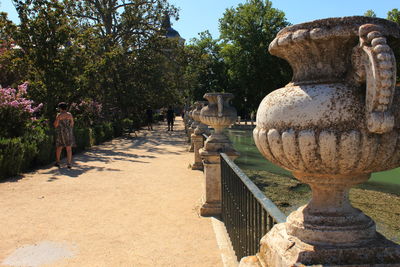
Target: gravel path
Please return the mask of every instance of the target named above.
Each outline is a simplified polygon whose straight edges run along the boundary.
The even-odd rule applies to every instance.
[[[203,173],[188,168],[194,154],[186,152],[187,145],[184,138],[182,121],[177,121],[177,131],[167,133],[165,124],[158,127],[153,132],[141,131],[137,138],[119,138],[76,156],[73,169],[49,167],[0,184],[0,266],[170,266],[203,266],[207,267],[222,266],[220,253],[210,218],[202,218],[198,216],[197,211],[203,191]]]

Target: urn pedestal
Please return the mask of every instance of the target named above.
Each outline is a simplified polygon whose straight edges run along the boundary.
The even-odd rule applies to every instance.
[[[200,214],[203,216],[210,216],[219,215],[221,212],[221,178],[220,153],[225,153],[233,160],[237,158],[240,154],[233,148],[232,144],[228,138],[222,131],[233,123],[234,123],[236,116],[236,110],[228,104],[233,95],[228,93],[208,93],[203,96],[209,101],[208,106],[203,107],[200,113],[200,118],[201,122],[214,128],[214,132],[206,139],[204,146],[200,151],[200,155],[203,161],[205,180],[205,196],[203,200],[203,204],[200,210]]]
[[[279,32],[269,48],[270,53],[288,61],[293,69],[293,80],[286,87],[275,90],[264,98],[258,109],[254,134],[255,143],[262,154],[270,161],[292,172],[297,179],[310,185],[313,197],[309,203],[290,214],[285,223],[275,225],[262,239],[260,252],[257,256],[262,266],[279,267],[293,266],[297,264],[327,266],[400,266],[400,246],[386,239],[377,232],[373,220],[351,205],[348,195],[351,187],[369,180],[371,172],[386,170],[400,166],[400,117],[399,94],[395,91],[396,73],[395,58],[387,38],[399,38],[400,29],[396,23],[381,19],[364,17],[347,17],[320,20],[288,27]]]

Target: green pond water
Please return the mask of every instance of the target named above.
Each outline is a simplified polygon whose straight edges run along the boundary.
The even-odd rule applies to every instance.
[[[236,164],[242,169],[261,170],[268,171],[276,174],[292,176],[290,172],[279,167],[266,160],[259,152],[254,142],[252,135],[252,130],[239,130],[229,129],[227,133],[235,148],[241,154],[239,158],[235,160]],[[370,186],[382,189],[382,190],[400,194],[400,167],[392,170],[381,172],[373,173],[366,186]]]

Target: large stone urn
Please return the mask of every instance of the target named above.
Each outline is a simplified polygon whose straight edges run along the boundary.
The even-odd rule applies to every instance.
[[[276,225],[261,241],[261,249],[258,257],[263,264],[270,267],[291,266],[297,262],[308,265],[317,264],[333,266],[388,264],[387,266],[400,266],[400,247],[377,233],[374,221],[359,210],[353,207],[349,201],[349,189],[353,186],[367,181],[373,172],[391,169],[400,166],[400,110],[398,94],[395,90],[396,74],[395,57],[388,42],[388,38],[399,38],[399,25],[383,19],[364,17],[346,17],[325,19],[291,26],[280,31],[269,47],[269,52],[288,61],[293,69],[292,82],[266,96],[261,103],[257,113],[254,137],[257,147],[268,160],[292,172],[297,179],[310,185],[313,197],[308,204],[291,213],[285,223]]]
[[[232,159],[236,159],[240,154],[233,148],[232,144],[228,138],[223,132],[223,130],[235,122],[236,116],[236,109],[228,104],[233,97],[233,95],[229,93],[206,93],[204,97],[209,103],[207,106],[203,107],[200,113],[200,118],[201,122],[212,127],[214,130],[206,140],[204,146],[200,151],[200,155],[203,161],[205,180],[205,196],[203,200],[203,204],[200,210],[201,215],[206,216],[219,215],[221,212],[221,178],[220,157],[220,153],[225,153]]]

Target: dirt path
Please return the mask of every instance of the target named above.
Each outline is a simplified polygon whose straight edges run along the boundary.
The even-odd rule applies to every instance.
[[[196,208],[203,191],[203,176],[201,172],[189,170],[188,166],[194,155],[186,152],[186,144],[183,137],[182,122],[178,121],[177,132],[166,132],[164,124],[153,132],[142,131],[137,138],[127,139],[116,139],[75,157],[76,164],[71,171],[64,167],[60,169],[53,167],[36,171],[18,180],[0,183],[0,266],[178,266],[203,266],[207,267],[222,266],[220,253],[213,230],[211,219],[198,217]],[[30,263],[26,263],[28,255]],[[44,255],[39,251],[46,251]]]

